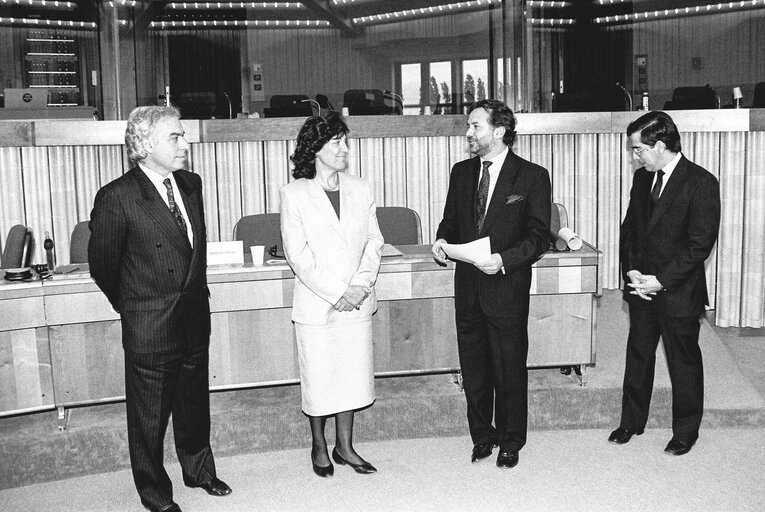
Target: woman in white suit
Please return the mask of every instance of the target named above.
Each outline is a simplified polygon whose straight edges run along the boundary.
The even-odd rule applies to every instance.
[[[281,230],[286,258],[296,276],[294,289],[292,319],[295,326],[301,380],[302,410],[309,417],[312,435],[312,467],[317,476],[328,477],[335,473],[328,453],[324,430],[327,418],[334,416],[336,424],[336,443],[331,457],[338,465],[348,465],[360,474],[376,473],[375,468],[355,452],[352,442],[354,412],[371,405],[375,401],[373,367],[372,316],[376,309],[374,286],[379,269],[383,239],[377,223],[376,208],[371,188],[365,180],[345,173],[348,164],[347,127],[341,116],[333,112],[324,117],[310,117],[301,128],[292,160],[295,180],[281,189]]]

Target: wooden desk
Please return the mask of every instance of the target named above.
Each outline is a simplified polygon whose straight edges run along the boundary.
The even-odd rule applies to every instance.
[[[119,317],[87,273],[73,273],[42,282],[0,285],[0,355],[18,352],[17,345],[35,348],[0,372],[0,416],[44,408],[65,407],[124,399],[124,360]],[[207,269],[211,295],[212,328],[210,354],[210,389],[221,390],[299,382],[299,374],[293,327],[290,318],[294,278],[286,264]],[[384,258],[377,284],[378,311],[373,320],[376,375],[393,375],[459,370],[453,304],[453,265],[441,268],[431,259],[428,246],[401,247],[403,257]],[[578,252],[548,253],[535,264],[531,292],[529,367],[588,365],[595,364],[595,307],[593,297],[600,294],[601,252],[587,244]],[[35,386],[26,386],[24,394],[16,391],[21,386],[9,387],[5,382],[30,380],[29,374],[38,375]]]

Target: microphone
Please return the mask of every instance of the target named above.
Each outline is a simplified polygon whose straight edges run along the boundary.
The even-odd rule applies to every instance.
[[[231,100],[227,92],[225,91],[224,90],[223,94],[226,98],[228,102],[229,108],[229,119],[232,119],[232,105]]]
[[[321,116],[321,107],[317,100],[307,98],[305,99],[300,100],[300,103],[310,102],[312,106],[315,104],[317,111],[317,115]]]
[[[623,93],[628,102],[628,106],[629,106],[628,110],[632,112],[633,106],[633,101],[632,96],[620,82],[616,82],[616,85]]]
[[[393,98],[401,107],[402,112],[403,110],[403,97],[400,95],[390,90],[385,90],[383,91],[384,95],[386,95],[391,98]],[[394,114],[395,112],[395,106],[394,108]]]

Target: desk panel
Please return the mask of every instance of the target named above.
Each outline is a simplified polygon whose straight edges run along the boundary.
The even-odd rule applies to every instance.
[[[124,399],[124,358],[119,317],[87,274],[75,273],[40,283],[26,283],[0,288],[0,309],[6,332],[0,332],[0,415],[43,407],[62,407]],[[290,319],[294,276],[286,263],[261,267],[209,268],[207,273],[211,293],[210,388],[229,389],[299,382],[299,371],[293,327]],[[459,366],[454,316],[453,283],[454,264],[441,267],[432,260],[427,246],[401,247],[403,256],[383,259],[377,283],[378,311],[373,317],[375,374],[388,375],[457,370]],[[593,333],[595,312],[593,296],[598,289],[600,253],[588,244],[579,252],[547,253],[533,267],[528,367],[594,364],[595,348]]]

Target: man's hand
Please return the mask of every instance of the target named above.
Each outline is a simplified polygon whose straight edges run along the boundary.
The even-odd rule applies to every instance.
[[[498,253],[493,253],[489,259],[485,261],[474,264],[474,266],[483,272],[490,275],[496,274],[502,268],[503,264],[501,257]]]
[[[439,264],[444,265],[447,263],[447,256],[445,252],[441,246],[447,242],[443,239],[438,239],[433,243],[431,250],[434,258]]]
[[[657,279],[655,275],[645,275],[636,270],[630,270],[627,274],[631,281],[632,282],[627,284],[634,289],[629,293],[635,295],[636,295],[645,300],[652,301],[651,296],[655,296],[657,292],[663,290],[663,287]]]

